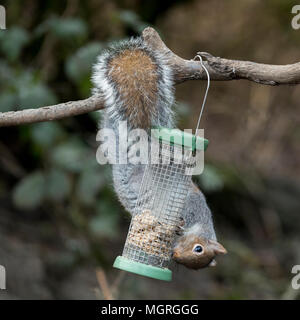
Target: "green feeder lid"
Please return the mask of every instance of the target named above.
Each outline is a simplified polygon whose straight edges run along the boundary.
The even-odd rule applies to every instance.
[[[130,272],[140,275],[160,280],[169,281],[171,281],[172,277],[172,271],[166,268],[161,268],[145,264],[131,260],[128,259],[122,256],[118,256],[115,260],[113,267]]]
[[[196,136],[190,133],[182,131],[183,130],[169,128],[159,127],[154,127],[151,129],[157,129],[152,131],[152,135],[156,138],[162,141],[183,146],[192,149],[192,151],[197,150],[206,150],[209,142],[208,140],[203,138],[199,136]]]

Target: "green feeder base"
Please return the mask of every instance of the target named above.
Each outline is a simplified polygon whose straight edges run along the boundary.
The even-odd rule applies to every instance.
[[[154,278],[159,280],[170,281],[172,280],[172,271],[166,268],[161,268],[145,264],[130,260],[122,256],[118,256],[115,260],[113,267],[130,272],[140,275],[149,277]]]

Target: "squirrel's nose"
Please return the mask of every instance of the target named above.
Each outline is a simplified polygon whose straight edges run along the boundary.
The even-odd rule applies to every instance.
[[[178,254],[176,250],[173,250],[171,254],[172,259],[173,258],[175,258],[179,255]]]

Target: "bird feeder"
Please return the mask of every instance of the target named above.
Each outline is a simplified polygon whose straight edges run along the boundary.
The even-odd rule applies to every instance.
[[[181,215],[191,183],[191,176],[193,173],[195,162],[194,152],[198,150],[204,151],[207,147],[208,143],[206,139],[175,129],[160,128],[152,131],[151,152],[151,158],[146,166],[141,184],[136,206],[132,215],[132,218],[122,255],[117,257],[114,263],[114,267],[144,276],[167,281],[171,281],[172,275],[172,271],[168,269],[171,259],[173,245],[176,238],[176,234],[182,222]]]

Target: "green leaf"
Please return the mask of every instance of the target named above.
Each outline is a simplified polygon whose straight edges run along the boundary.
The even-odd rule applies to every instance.
[[[15,73],[13,69],[7,64],[7,61],[1,60],[0,61],[0,81],[1,85],[5,86],[9,85],[14,82],[15,78]]]
[[[4,92],[0,94],[0,112],[4,112],[11,111],[15,110],[17,104],[17,100],[16,95],[8,92]]]
[[[49,147],[53,145],[58,139],[64,136],[64,132],[62,128],[58,123],[54,122],[45,122],[43,123],[38,123],[31,127],[31,136],[33,141],[38,144],[44,147]]]
[[[92,233],[95,235],[107,238],[116,238],[118,235],[116,219],[113,217],[108,215],[104,215],[102,216],[97,216],[91,219],[89,223],[89,227]]]
[[[97,215],[90,220],[89,225],[91,232],[97,236],[105,237],[111,239],[116,238],[119,234],[119,228],[118,224],[119,220],[119,215],[115,207],[107,201],[103,200],[98,203],[97,209]]]
[[[96,198],[96,196],[105,184],[105,182],[104,178],[101,173],[101,170],[97,167],[94,167],[86,169],[81,173],[77,187],[77,194],[79,199],[85,204],[89,204],[89,205],[93,204]]]
[[[20,209],[26,209],[28,210],[37,208],[41,204],[44,199],[45,195],[45,178],[42,172],[37,171],[28,175],[19,182],[15,187],[13,191],[13,201],[16,207]]]
[[[64,172],[60,170],[52,169],[46,177],[46,189],[47,197],[55,201],[59,201],[64,199],[70,194],[71,188],[71,183],[69,178],[67,174]]]
[[[223,188],[224,184],[224,182],[221,175],[220,175],[218,171],[214,166],[205,164],[204,170],[201,176],[200,177],[201,184],[202,184],[204,189],[208,191],[217,191]]]
[[[23,70],[15,75],[11,85],[16,92],[16,96],[18,99],[18,105],[19,109],[34,108],[55,104],[57,103],[57,99],[53,91],[39,80],[37,72],[33,72],[32,70]]]
[[[58,38],[62,40],[66,40],[68,41],[76,39],[82,39],[87,37],[88,30],[87,25],[82,19],[76,18],[65,18],[51,17],[38,27],[36,31],[37,35],[40,35],[48,31]]]
[[[55,164],[61,168],[74,172],[80,172],[85,165],[85,163],[90,157],[87,148],[77,141],[68,141],[70,142],[63,143],[55,147],[51,155],[51,159]]]
[[[95,62],[97,57],[103,48],[103,46],[99,43],[90,43],[85,46],[81,48],[70,57],[67,61],[65,65],[65,71],[67,75],[73,82],[77,84],[87,77],[90,78],[92,66]]]
[[[143,32],[141,31],[146,28],[149,24],[144,23],[140,18],[134,11],[128,10],[122,10],[119,15],[119,19],[126,25],[133,29],[135,32],[139,33]]]
[[[57,99],[55,95],[51,90],[51,89],[41,83],[28,83],[30,84],[25,84],[19,88],[18,96],[20,101],[20,104],[19,109],[36,108],[44,106],[56,104],[57,103]]]
[[[22,28],[15,26],[13,26],[4,31],[0,32],[0,48],[2,52],[6,55],[7,59],[11,61],[15,61],[19,56],[23,47],[27,44],[29,40],[29,36],[26,30]]]

